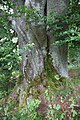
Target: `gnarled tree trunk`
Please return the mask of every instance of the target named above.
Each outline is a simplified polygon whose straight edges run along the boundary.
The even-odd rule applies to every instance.
[[[31,50],[27,51],[24,51],[22,54],[22,66],[21,66],[23,73],[23,78],[22,83],[19,87],[20,93],[20,103],[22,103],[24,99],[27,100],[24,95],[24,91],[28,90],[27,91],[27,99],[29,94],[30,98],[36,94],[37,93],[42,94],[42,93],[47,85],[47,81],[49,81],[49,79],[53,80],[56,74],[60,74],[59,75],[64,77],[68,77],[67,60],[67,44],[65,44],[61,46],[53,46],[53,44],[55,40],[55,38],[52,32],[50,31],[47,32],[47,28],[44,26],[38,26],[38,24],[42,24],[40,23],[35,22],[30,24],[26,23],[26,18],[24,14],[22,17],[13,19],[12,23],[16,32],[17,32],[19,40],[19,45],[20,49],[24,48],[25,46],[26,45],[34,43],[34,45]],[[65,14],[68,8],[68,0],[26,0],[23,2],[20,0],[13,1],[16,2],[16,5],[19,6],[25,5],[29,10],[29,8],[33,8],[39,11],[43,17],[44,15],[48,16],[50,12],[54,12],[57,16],[61,16]],[[26,30],[26,24],[28,24],[28,30]],[[37,24],[37,27],[36,25]]]

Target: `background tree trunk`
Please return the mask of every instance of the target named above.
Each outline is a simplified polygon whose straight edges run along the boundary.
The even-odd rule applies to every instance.
[[[68,53],[68,44],[67,43],[63,45],[59,46],[55,46],[52,44],[56,41],[55,34],[54,36],[52,32],[50,32],[48,33],[49,43],[50,44],[49,47],[50,53],[53,60],[52,59],[53,65],[60,75],[64,77],[68,77],[68,61],[67,63],[68,59],[67,61],[68,55],[67,57]],[[51,13],[52,11],[54,15],[57,16],[61,16],[65,15],[65,14],[68,9],[69,4],[69,0],[47,0],[47,15]],[[66,29],[67,26],[64,25]],[[61,37],[60,39],[62,39]]]
[[[22,103],[24,99],[28,101],[33,95],[37,96],[43,93],[47,85],[47,80],[48,82],[50,78],[52,80],[54,79],[56,74],[60,74],[59,75],[64,77],[68,77],[67,62],[67,44],[66,44],[62,46],[53,46],[52,44],[54,43],[55,39],[54,34],[53,36],[52,32],[47,32],[46,27],[44,26],[39,26],[37,25],[37,27],[34,25],[38,24],[36,21],[34,23],[28,24],[28,30],[26,30],[26,19],[25,15],[22,15],[22,17],[13,19],[12,23],[16,32],[17,32],[19,41],[19,45],[20,49],[23,49],[25,46],[26,45],[34,43],[34,45],[31,50],[27,51],[24,51],[22,54],[22,66],[21,66],[23,73],[23,78],[22,83],[19,87],[20,95],[20,103]],[[40,12],[43,16],[46,15],[46,16],[51,12],[55,12],[56,15],[64,15],[68,7],[68,0],[25,0],[24,3],[25,6],[29,8],[33,8],[40,11]],[[23,5],[23,2],[22,4],[20,0],[16,1],[16,5],[19,6]],[[27,98],[25,98],[24,91],[26,91],[27,89]],[[30,96],[29,99],[28,98],[27,100],[28,96]]]

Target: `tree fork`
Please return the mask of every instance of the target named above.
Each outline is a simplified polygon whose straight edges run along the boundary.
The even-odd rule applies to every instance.
[[[26,24],[25,15],[24,15],[20,18],[15,19],[13,20],[15,24],[13,24],[16,32],[17,32],[18,35],[20,48],[23,48],[25,45],[25,40],[27,44],[30,44],[35,43],[35,46],[30,50],[32,51],[24,52],[22,55],[22,64],[23,76],[22,85],[19,87],[20,91],[20,104],[23,103],[24,96],[24,92],[29,88],[28,94],[32,94],[29,98],[28,100],[33,98],[34,97],[32,93],[37,90],[39,88],[38,92],[39,91],[42,90],[42,97],[45,90],[48,85],[47,83],[51,80],[54,84],[56,74],[60,74],[60,76],[66,77],[68,76],[67,65],[67,46],[65,45],[58,47],[60,46],[53,46],[53,44],[55,40],[54,36],[52,32],[47,32],[47,28],[45,28],[45,26],[36,26],[34,25],[39,24],[35,22],[30,24],[29,25],[28,31],[26,31]],[[25,6],[30,9],[31,7],[35,9],[38,9],[42,15],[43,16],[49,16],[47,15],[51,12],[55,12],[57,16],[58,15],[64,15],[64,12],[66,12],[67,6],[68,6],[66,1],[65,3],[65,0],[57,0],[59,1],[53,0],[41,0],[43,1],[36,0],[38,1],[30,0],[25,0]],[[33,88],[31,84],[33,83],[36,83],[36,80],[41,82],[35,87],[37,87],[37,89],[34,87],[35,85],[33,84]],[[25,33],[25,37],[24,35],[23,30]],[[47,22],[45,21],[44,21],[45,23]],[[16,4],[17,6],[17,1]],[[27,77],[26,75],[27,73]]]

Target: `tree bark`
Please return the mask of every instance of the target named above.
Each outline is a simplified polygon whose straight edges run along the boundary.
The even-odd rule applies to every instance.
[[[42,93],[45,89],[47,85],[47,81],[54,79],[56,74],[58,74],[63,77],[68,77],[67,60],[67,44],[65,44],[61,46],[53,46],[52,44],[54,43],[55,39],[55,38],[52,32],[47,32],[47,28],[44,26],[34,26],[37,24],[42,24],[40,23],[36,23],[36,20],[34,23],[28,24],[28,30],[26,30],[26,19],[25,15],[23,15],[19,18],[14,18],[12,22],[14,28],[18,35],[20,49],[23,49],[26,45],[33,44],[34,42],[34,46],[28,51],[24,51],[22,54],[22,63],[21,67],[23,72],[23,78],[22,83],[19,87],[20,95],[20,103],[22,103],[25,98],[24,93],[25,92],[27,88],[27,98],[29,94],[30,95],[29,100],[35,93],[36,90],[38,92],[36,93],[42,94]],[[46,15],[46,16],[51,12],[55,12],[56,15],[60,15],[60,16],[65,14],[67,10],[68,6],[68,0],[25,0],[24,3],[24,5],[28,8],[38,9],[42,16]],[[15,1],[17,6],[21,6],[23,5],[23,1],[21,4],[21,0]],[[28,103],[28,98],[27,101]]]
[[[54,43],[56,39],[54,35],[53,36],[52,32],[49,32],[48,34],[49,38],[48,36],[50,43],[50,53],[52,57],[53,61],[52,59],[53,65],[60,75],[64,77],[68,77],[68,64],[67,60],[68,56],[67,57],[68,53],[68,44],[67,43],[63,45],[59,46],[54,46],[53,43]],[[66,11],[67,12],[69,4],[69,1],[67,0],[48,0],[47,3],[47,10],[48,14],[52,12],[53,12],[53,14],[57,16],[61,16],[65,15]]]

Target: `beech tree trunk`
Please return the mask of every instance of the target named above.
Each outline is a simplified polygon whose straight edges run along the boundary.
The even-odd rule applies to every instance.
[[[24,94],[23,94],[26,89],[28,89],[27,92],[27,97],[30,93],[30,97],[29,100],[36,93],[35,88],[37,89],[38,93],[42,93],[44,90],[47,84],[47,80],[48,82],[50,78],[51,79],[53,80],[55,75],[58,74],[62,77],[68,77],[67,52],[68,52],[67,48],[67,44],[61,45],[63,46],[53,46],[53,44],[55,40],[55,38],[52,32],[50,31],[47,32],[47,28],[44,26],[38,26],[38,24],[42,24],[37,22],[31,23],[31,24],[26,23],[26,19],[25,15],[23,15],[19,18],[14,18],[12,22],[14,28],[18,35],[20,49],[22,49],[26,46],[25,45],[33,44],[34,42],[33,48],[28,51],[24,51],[22,54],[22,63],[21,67],[23,72],[23,78],[22,83],[19,87],[20,95],[20,103],[22,103],[24,98]],[[33,8],[37,10],[44,16],[44,15],[48,16],[50,12],[54,12],[57,16],[61,16],[65,14],[68,8],[68,4],[69,4],[68,0],[24,0],[24,2],[23,2],[20,0],[14,0],[17,6],[21,6],[24,5],[28,8]],[[26,29],[27,24],[28,24],[28,28],[26,31]],[[27,101],[28,103],[28,98]],[[36,25],[37,23],[37,26]]]

